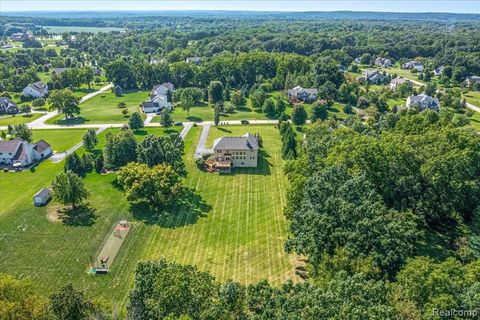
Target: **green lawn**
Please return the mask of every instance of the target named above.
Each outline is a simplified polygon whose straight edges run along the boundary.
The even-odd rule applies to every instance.
[[[55,164],[49,161],[42,162],[34,172],[6,173],[0,172],[0,209],[0,232],[2,240],[0,244],[0,270],[31,279],[36,291],[46,296],[68,282],[86,291],[89,296],[101,297],[121,307],[126,305],[129,290],[132,285],[134,268],[138,260],[164,258],[171,260],[196,265],[202,270],[208,270],[220,280],[231,279],[246,283],[267,279],[277,285],[289,279],[294,279],[294,257],[286,254],[283,247],[287,234],[287,224],[282,212],[285,201],[286,180],[282,171],[283,162],[279,156],[281,143],[277,130],[272,126],[229,126],[225,132],[213,127],[208,140],[224,134],[240,135],[245,133],[246,127],[251,132],[260,132],[264,142],[263,157],[258,168],[238,170],[235,174],[222,176],[202,172],[197,169],[192,156],[201,131],[201,127],[193,127],[186,138],[186,162],[188,173],[185,183],[210,208],[201,217],[181,208],[174,209],[173,218],[164,217],[157,220],[141,220],[148,212],[131,209],[121,192],[114,185],[115,174],[99,175],[93,172],[85,178],[86,187],[91,192],[88,201],[95,210],[95,223],[90,226],[68,226],[48,221],[46,215],[54,211],[55,202],[39,208],[32,206],[31,197],[41,188],[49,185],[57,173],[63,170],[63,163]],[[93,276],[87,274],[90,259],[115,221],[126,218],[134,220],[133,228],[117,258],[109,275]],[[164,128],[148,128],[144,131],[164,134]],[[66,129],[55,133],[65,140]],[[136,134],[140,139],[146,135],[142,132]],[[70,138],[71,145],[80,141]],[[101,134],[100,141],[104,139],[106,131]]]
[[[61,124],[70,123],[74,124],[87,123],[93,124],[102,123],[128,123],[128,117],[126,117],[121,113],[122,109],[116,106],[123,101],[127,106],[129,114],[139,110],[139,105],[147,99],[148,93],[144,91],[138,91],[134,92],[128,92],[119,98],[109,91],[98,95],[88,100],[80,105],[81,111],[79,116],[72,120],[66,122],[63,115],[59,115],[47,121],[47,123],[54,124]]]
[[[480,131],[480,113],[476,112],[475,111],[470,119],[470,124],[475,130]]]
[[[87,129],[63,129],[59,130],[47,129],[40,129],[36,130],[33,130],[33,139],[34,143],[40,139],[43,139],[51,145],[53,150],[57,152],[62,152],[67,150],[82,140],[82,138]]]
[[[464,94],[464,96],[468,102],[476,106],[480,107],[480,91],[470,91],[466,94]]]
[[[32,121],[42,116],[44,114],[36,113],[31,113],[33,114],[23,115],[22,115],[0,116],[0,126],[4,126],[20,124],[27,123]]]

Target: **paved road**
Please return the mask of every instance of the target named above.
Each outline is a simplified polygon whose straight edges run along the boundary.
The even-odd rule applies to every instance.
[[[156,114],[154,113],[148,113],[146,118],[144,122],[144,125],[147,126],[150,124],[153,118]]]

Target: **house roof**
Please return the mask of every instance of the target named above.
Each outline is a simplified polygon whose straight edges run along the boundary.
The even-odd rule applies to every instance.
[[[66,68],[53,68],[53,72],[54,72],[58,75],[59,75],[68,69]]]
[[[34,148],[37,152],[41,153],[47,149],[51,147],[51,145],[47,143],[47,142],[42,139],[36,143]]]
[[[43,188],[37,192],[34,196],[34,197],[41,196],[39,197],[44,197],[49,196],[50,192],[51,191],[47,188]]]
[[[41,81],[36,82],[31,84],[29,84],[29,87],[38,92],[41,94],[45,94],[47,89],[47,88],[46,84]]]
[[[409,96],[409,98],[410,104],[417,103],[428,102],[432,102],[436,104],[438,107],[440,104],[438,98],[429,96],[423,93],[422,94]]]
[[[16,103],[9,98],[7,97],[0,97],[0,107],[8,108],[10,106],[17,106]]]
[[[480,76],[471,76],[466,78],[468,79],[466,80],[469,80],[475,82],[480,82]]]
[[[410,81],[406,79],[401,77],[398,77],[391,80],[392,85],[393,84],[398,85],[402,84],[406,82],[408,82]]]
[[[0,143],[0,152],[4,152],[9,153],[13,152],[17,150],[18,146],[22,144],[23,140],[18,138],[16,138],[12,140],[1,140]]]
[[[20,144],[18,149],[17,150],[17,151],[12,159],[15,160],[24,160],[26,159],[26,155],[25,148],[24,149],[23,144]]]
[[[229,137],[224,136],[220,138],[217,138],[214,142],[213,149],[239,150],[258,150],[258,139],[248,133],[243,136]]]

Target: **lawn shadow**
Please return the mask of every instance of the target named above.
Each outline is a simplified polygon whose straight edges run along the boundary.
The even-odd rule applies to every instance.
[[[58,119],[52,122],[57,125],[68,125],[66,126],[73,125],[71,126],[76,125],[83,124],[86,122],[91,121],[81,116],[78,116],[74,118],[64,119]]]
[[[92,226],[96,219],[95,210],[90,204],[86,203],[79,206],[74,209],[72,208],[67,208],[59,209],[58,214],[60,219],[62,223],[68,226]]]
[[[186,119],[192,122],[202,122],[203,120],[203,119],[197,116],[187,116]]]
[[[221,127],[215,127],[220,131],[228,133],[232,133],[232,131],[228,129]]]
[[[139,136],[145,136],[149,133],[145,130],[141,129],[135,129],[137,130],[133,130],[134,135]]]
[[[178,197],[176,202],[172,206],[158,210],[153,209],[145,202],[132,203],[130,209],[134,218],[149,225],[158,225],[164,228],[175,228],[195,224],[199,218],[204,217],[211,211],[212,206],[205,202],[201,196],[197,194],[191,189],[187,188],[182,195]]]

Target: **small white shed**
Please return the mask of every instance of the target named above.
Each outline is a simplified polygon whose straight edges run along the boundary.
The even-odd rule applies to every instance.
[[[42,189],[34,195],[33,200],[34,205],[37,206],[41,206],[47,204],[51,197],[51,193],[50,189],[46,188],[44,188]]]

